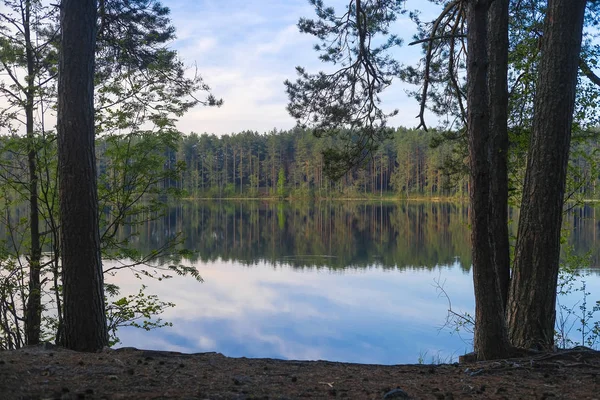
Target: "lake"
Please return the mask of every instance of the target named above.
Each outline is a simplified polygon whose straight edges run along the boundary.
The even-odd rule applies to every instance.
[[[185,247],[194,253],[182,263],[198,269],[205,282],[200,283],[189,277],[177,277],[161,282],[145,279],[141,281],[126,271],[106,280],[118,284],[124,294],[137,292],[142,284],[148,285],[147,292],[177,305],[161,315],[174,326],[148,332],[133,328],[119,329],[120,346],[188,352],[216,351],[232,357],[265,357],[306,360],[323,360],[385,364],[452,361],[471,350],[471,334],[443,328],[449,303],[436,286],[441,285],[451,300],[453,311],[472,313],[474,309],[468,224],[469,210],[466,204],[403,202],[387,203],[335,202],[300,203],[246,202],[186,202],[171,208],[165,217],[142,226],[132,239],[141,251],[156,248],[178,232],[185,233]],[[566,213],[565,225],[571,232],[569,243],[579,255],[591,250],[592,268],[586,271],[586,288],[589,293],[588,304],[600,299],[600,278],[596,269],[599,252],[594,246],[599,231],[595,208],[587,206]],[[582,294],[577,292],[561,299],[561,303],[570,307],[581,304]],[[579,333],[574,325],[569,335],[577,341]],[[131,235],[131,231],[123,230],[122,235]]]

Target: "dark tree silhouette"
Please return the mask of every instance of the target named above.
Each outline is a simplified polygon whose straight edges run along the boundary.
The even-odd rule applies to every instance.
[[[97,184],[94,141],[94,61],[95,55],[97,0],[64,0],[61,5],[61,24],[62,34],[59,64],[58,99],[58,124],[59,180],[60,184],[59,195],[60,207],[64,305],[64,345],[68,348],[80,351],[97,351],[108,344],[108,337],[105,310],[98,216]]]
[[[511,341],[517,346],[528,348],[534,347],[551,350],[554,345],[556,291],[559,268],[560,236],[571,136],[586,0],[549,0],[542,43],[532,130],[515,253],[515,258],[508,317]]]

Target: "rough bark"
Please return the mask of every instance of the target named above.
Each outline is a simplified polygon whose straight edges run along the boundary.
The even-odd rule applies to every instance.
[[[61,51],[59,61],[58,102],[58,135],[61,231],[64,302],[64,343],[67,348],[80,351],[95,351],[108,344],[103,288],[103,278],[100,251],[96,170],[94,144],[94,112],[93,101],[94,55],[96,32],[96,0],[63,0],[61,6]]]
[[[503,308],[505,309],[508,296],[510,276],[510,255],[508,221],[508,174],[507,157],[509,141],[508,136],[508,54],[509,0],[493,0],[488,13],[488,36],[487,49],[489,62],[488,77],[488,88],[489,92],[488,105],[490,112],[489,144],[490,170],[490,196],[489,235],[493,252],[494,261]]]
[[[505,0],[485,1],[468,2],[467,17],[468,30],[467,39],[468,48],[467,55],[467,120],[470,166],[470,191],[472,236],[473,274],[476,304],[475,317],[476,322],[474,344],[479,359],[493,359],[507,357],[510,349],[504,313],[504,295],[499,276],[508,268],[508,260],[503,253],[509,249],[507,231],[500,226],[506,223],[506,184],[499,181],[506,178],[505,146],[506,120],[502,120],[506,112],[506,79],[504,65],[492,65],[506,62],[505,45],[503,21],[491,21],[492,18],[504,18]]]
[[[29,272],[28,293],[25,320],[26,344],[31,345],[38,344],[40,339],[41,319],[41,282],[40,278],[41,254],[39,222],[38,195],[38,179],[36,161],[36,153],[34,141],[33,124],[33,92],[28,89],[25,109],[28,144],[29,196],[29,224],[31,244],[29,258]]]
[[[38,344],[40,340],[41,320],[41,284],[40,277],[41,253],[38,200],[38,175],[36,159],[37,155],[34,140],[34,119],[35,83],[36,74],[35,63],[36,62],[32,44],[30,19],[31,9],[31,1],[25,1],[20,4],[23,10],[22,16],[27,72],[25,94],[25,105],[26,129],[28,152],[29,192],[29,224],[30,234],[29,271],[28,294],[25,318],[25,328],[26,344],[31,345]]]
[[[567,166],[569,151],[582,32],[586,0],[549,0],[544,29],[534,109],[533,125],[520,214],[513,275],[511,283],[508,310],[509,335],[513,345],[526,348],[552,349],[554,341],[556,290],[559,267],[560,235]]]

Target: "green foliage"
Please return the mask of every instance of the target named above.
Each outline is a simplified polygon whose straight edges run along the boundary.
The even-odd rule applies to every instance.
[[[100,214],[103,257],[107,260],[127,258],[128,264],[106,268],[105,273],[110,274],[127,267],[139,277],[165,279],[173,274],[190,275],[201,281],[197,270],[179,264],[179,260],[188,253],[179,247],[183,237],[176,232],[162,247],[142,252],[135,248],[136,231],[143,224],[163,217],[168,199],[181,194],[183,189],[173,184],[186,167],[174,157],[181,134],[174,128],[176,119],[195,105],[222,105],[199,75],[189,76],[175,52],[166,46],[174,37],[174,29],[170,22],[168,9],[155,0],[100,0],[99,5],[98,35],[96,52],[95,107],[98,158]],[[19,347],[25,344],[22,335],[25,307],[31,294],[24,283],[25,269],[38,264],[35,255],[45,251],[41,268],[43,298],[47,301],[42,310],[42,336],[49,340],[60,332],[62,321],[62,296],[57,191],[56,136],[44,126],[47,115],[55,106],[58,45],[58,7],[37,1],[19,0],[2,0],[5,10],[0,15],[0,69],[9,79],[0,85],[0,93],[9,105],[0,111],[0,126],[12,136],[0,136],[0,190],[5,194],[0,229],[7,239],[0,248],[0,290],[7,291],[0,301],[0,311],[6,310],[11,322],[0,324],[0,337],[8,337],[3,346]],[[120,324],[124,323],[123,316],[131,316],[131,310],[146,315],[153,310],[160,311],[167,303],[134,296],[120,312]],[[34,232],[26,222],[37,212],[40,218],[40,231]],[[25,210],[24,202],[33,198],[38,204]],[[149,328],[162,326],[142,323],[140,327]],[[122,236],[123,230],[130,230],[130,235]],[[27,136],[19,136],[25,126]],[[39,239],[39,247],[34,246],[34,239]]]
[[[299,78],[294,82],[287,80],[285,84],[289,100],[288,111],[302,128],[310,127],[317,137],[334,136],[342,143],[338,146],[328,146],[323,151],[325,163],[324,170],[331,178],[338,179],[351,169],[364,163],[368,157],[392,131],[386,127],[387,119],[397,114],[398,110],[387,112],[382,109],[380,95],[398,74],[400,67],[399,63],[389,55],[389,51],[401,44],[401,38],[389,32],[390,26],[396,21],[397,15],[404,12],[404,0],[349,2],[344,13],[337,15],[333,7],[325,7],[322,0],[309,0],[314,7],[317,19],[302,18],[298,24],[300,31],[314,36],[322,42],[315,47],[321,61],[333,64],[338,70],[332,73],[320,72],[313,74],[300,67],[296,68]]]
[[[128,326],[143,329],[147,331],[168,326],[172,326],[172,323],[164,321],[156,316],[162,314],[166,309],[175,307],[175,304],[171,302],[163,302],[155,295],[145,293],[146,286],[144,284],[137,293],[118,298],[108,303],[106,311],[107,315],[110,346],[117,345],[120,341],[117,334],[119,328]],[[112,295],[118,295],[118,291],[113,291]]]
[[[0,350],[19,348],[25,344],[21,323],[22,313],[22,307],[24,306],[28,287],[25,284],[25,270],[15,259],[9,258],[3,258],[0,262],[0,300],[0,335]]]
[[[285,181],[286,183],[285,172],[282,166],[279,170],[277,184],[277,194],[280,198],[284,198],[286,193],[285,188]]]
[[[347,172],[339,182],[327,179],[325,162],[322,152],[325,147],[339,143],[338,138],[317,139],[307,130],[296,129],[259,135],[253,131],[219,137],[206,134],[199,135],[194,133],[183,137],[179,143],[176,158],[187,166],[173,185],[198,198],[264,197],[316,199],[343,197],[382,197],[392,194],[405,197],[436,197],[456,195],[464,196],[466,192],[465,177],[445,168],[446,160],[454,155],[453,143],[442,143],[435,147],[430,146],[431,140],[436,137],[436,132],[423,132],[397,128],[390,139],[382,143],[363,168]]]

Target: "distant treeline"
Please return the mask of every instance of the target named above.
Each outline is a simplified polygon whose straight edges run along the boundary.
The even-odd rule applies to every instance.
[[[274,130],[265,134],[250,131],[221,136],[194,133],[183,135],[175,131],[160,134],[146,131],[125,135],[103,135],[97,139],[96,150],[99,179],[99,189],[113,193],[121,191],[124,197],[144,193],[140,198],[147,198],[148,194],[166,195],[176,193],[192,198],[277,198],[281,199],[366,198],[394,197],[398,198],[467,197],[469,188],[466,148],[460,140],[447,139],[448,134],[432,131],[427,132],[397,127],[361,167],[347,172],[340,180],[331,180],[325,175],[323,150],[340,144],[330,137],[317,138],[309,131],[298,129],[283,131]],[[599,170],[596,159],[600,146],[592,139],[574,141],[572,146],[567,199],[598,198],[597,187]],[[27,167],[28,142],[21,136],[0,136],[0,187],[27,181],[28,172]],[[54,186],[56,162],[56,139],[54,134],[36,137],[35,147],[41,152],[38,156],[39,185]],[[511,193],[518,200],[526,158],[515,148],[509,157]]]
[[[376,197],[468,197],[469,186],[466,145],[457,134],[397,128],[361,168],[350,171],[337,181],[330,180],[324,173],[323,150],[340,144],[330,137],[317,138],[309,131],[298,129],[283,131],[274,130],[266,134],[248,131],[224,136],[192,133],[181,138],[177,151],[170,155],[170,165],[179,162],[185,164],[176,181],[170,183],[191,197],[200,198],[270,197],[289,198]],[[596,189],[600,171],[597,160],[600,147],[594,135],[575,136],[572,145],[566,199],[599,198]],[[524,176],[526,157],[523,150],[525,144],[515,141],[511,146],[509,157],[509,181],[512,199],[518,201]]]
[[[418,197],[466,195],[468,187],[466,175],[455,178],[441,167],[453,156],[453,145],[446,143],[434,148],[430,145],[436,133],[399,128],[366,162],[363,166],[347,173],[339,181],[332,181],[324,173],[323,149],[337,145],[332,137],[317,138],[309,132],[299,129],[262,134],[248,131],[237,134],[220,136],[193,133],[182,138],[176,153],[171,155],[170,162],[184,162],[187,168],[181,172],[176,185],[191,197],[260,197],[301,198],[308,197],[321,198],[341,196],[345,197],[382,196]]]

